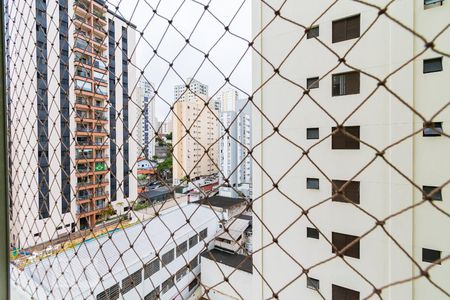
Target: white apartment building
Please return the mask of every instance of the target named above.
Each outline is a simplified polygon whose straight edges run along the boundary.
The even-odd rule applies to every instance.
[[[215,105],[211,105],[205,106],[205,102],[209,101],[208,92],[208,87],[196,80],[188,78],[189,89],[184,86],[175,86],[175,100],[173,114],[173,154],[174,158],[173,163],[173,181],[175,185],[179,184],[188,174],[191,179],[212,175],[217,173],[218,159],[218,148],[217,144],[218,134],[218,112]]]
[[[9,82],[21,83],[10,87],[10,108],[12,112],[9,125],[12,130],[10,142],[12,207],[11,212],[11,244],[18,248],[26,248],[67,235],[78,230],[91,228],[104,219],[104,212],[109,205],[137,198],[136,168],[132,169],[133,162],[137,160],[134,140],[130,138],[128,130],[132,107],[128,103],[135,84],[135,75],[132,66],[135,41],[133,25],[110,11],[102,0],[54,1],[35,0],[30,2],[31,6],[21,8],[28,21],[20,21],[15,29],[24,37],[19,44],[12,40],[8,49],[8,59],[15,62],[16,66],[8,71]],[[37,23],[28,29],[24,26]],[[24,47],[30,51],[23,52]]]
[[[220,122],[221,120],[219,136],[221,136],[219,147],[220,177],[222,185],[227,180],[227,187],[221,187],[221,193],[232,197],[236,196],[236,192],[241,185],[251,185],[251,157],[247,155],[248,151],[251,147],[251,105],[246,105],[246,101],[242,99],[238,99],[238,91],[228,90],[222,93],[220,97],[221,101]]]
[[[330,0],[309,1],[269,1],[275,11],[281,6],[280,14],[293,22],[288,22],[277,16],[271,8],[260,1],[253,1],[253,32],[260,34],[254,45],[264,58],[253,56],[254,91],[265,83],[254,97],[255,104],[290,142],[280,136],[261,114],[253,111],[253,145],[274,134],[253,152],[261,167],[253,165],[253,191],[255,198],[261,196],[252,206],[257,217],[253,223],[254,271],[253,299],[269,299],[277,292],[278,299],[364,299],[376,289],[398,281],[405,281],[381,290],[381,299],[447,299],[446,295],[433,285],[448,291],[450,263],[448,259],[428,270],[434,285],[424,277],[410,281],[421,273],[411,258],[424,270],[433,262],[450,254],[449,218],[427,202],[407,210],[387,220],[383,226],[392,239],[379,226],[348,249],[342,258],[337,257],[317,266],[313,266],[334,256],[330,242],[340,249],[369,231],[377,222],[364,211],[381,220],[422,201],[422,193],[407,178],[428,192],[448,182],[450,144],[448,138],[437,133],[449,129],[450,111],[447,105],[450,93],[450,59],[429,49],[406,65],[402,66],[424,50],[425,42],[383,15],[372,25],[379,15],[376,8],[353,1],[339,1],[330,6]],[[387,10],[391,17],[430,41],[449,24],[450,1],[416,1],[392,1]],[[362,37],[346,57],[346,63],[381,79],[396,71],[385,83],[397,96],[381,87],[371,96],[379,81],[338,63],[338,57],[316,40],[317,38],[341,57]],[[375,150],[342,134],[330,136],[337,124],[341,124],[348,117],[343,126],[356,137],[380,150],[405,138],[398,144],[386,150],[384,156],[401,174],[379,157],[370,162],[377,155]],[[450,211],[450,190],[448,184],[433,195],[433,204],[445,212]],[[444,53],[450,53],[450,37],[448,30],[433,42]],[[351,204],[335,193],[328,178],[338,186],[351,179],[344,192]],[[279,76],[274,74],[274,67],[279,69],[280,74],[304,87],[309,86],[310,92],[298,103],[304,90]],[[406,105],[416,110],[428,121],[436,113],[433,120],[437,132],[423,128],[423,119]],[[308,156],[318,167],[306,159],[296,162],[304,153],[295,144],[309,151]],[[294,22],[314,28],[297,44],[306,31]],[[315,226],[304,217],[297,220],[301,213],[314,205],[307,214]],[[274,184],[263,172],[268,173],[276,181],[283,177],[273,191]],[[378,0],[369,3],[383,7],[390,1]],[[335,118],[336,122],[326,114],[324,109]],[[309,271],[300,277],[303,268]],[[370,166],[359,173],[369,162]],[[358,275],[349,265],[363,275]]]
[[[155,133],[158,129],[155,117],[155,103],[156,101],[154,91],[152,84],[142,77],[139,81],[137,90],[138,110],[140,110],[139,115],[138,113],[139,118],[137,128],[137,132],[139,147],[139,155],[147,158],[152,159],[155,154],[155,143],[156,137]]]
[[[99,300],[118,299],[159,299],[163,300],[176,299],[187,299],[198,287],[200,280],[200,264],[202,252],[211,248],[214,243],[210,243],[219,228],[219,220],[213,210],[193,203],[161,211],[158,217],[138,223],[131,227],[111,233],[111,239],[107,236],[99,237],[96,241],[85,242],[80,246],[49,257],[25,267],[23,271],[14,268],[16,281],[21,289],[39,299],[95,299]],[[129,244],[133,241],[132,252]],[[191,222],[186,222],[187,217]]]
[[[173,122],[171,117],[168,117],[165,121],[161,122],[160,123],[160,133],[165,135],[170,134],[173,130]]]

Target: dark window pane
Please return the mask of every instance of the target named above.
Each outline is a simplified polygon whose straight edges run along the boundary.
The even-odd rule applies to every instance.
[[[316,228],[308,227],[307,228],[307,237],[310,238],[319,239],[319,232]]]
[[[319,289],[319,281],[320,280],[316,279],[310,277],[307,277],[307,287],[312,289],[317,290]]]
[[[198,235],[196,235],[192,237],[189,240],[189,248],[191,248],[197,244],[198,242]]]
[[[116,284],[102,292],[97,295],[96,299],[99,300],[114,300],[119,299],[119,285],[118,283]]]
[[[336,131],[337,127],[332,127],[332,133],[333,131],[332,140],[332,149],[360,149],[360,143],[358,139],[360,138],[360,126],[345,126],[342,130]]]
[[[314,77],[312,78],[308,78],[307,81],[307,88],[310,89],[319,88],[319,77]]]
[[[425,125],[423,131],[423,136],[441,136],[441,135],[443,132],[442,122],[434,122],[429,126]]]
[[[340,202],[344,202],[348,203],[349,201],[356,204],[360,204],[360,182],[356,181],[352,181],[348,183],[344,189],[342,196],[337,193],[338,189],[342,187],[343,185],[347,183],[347,181],[343,180],[332,180],[332,201]]]
[[[432,201],[433,200],[438,201],[442,201],[442,190],[435,186],[423,186],[423,190],[425,198],[426,197],[430,197]]]
[[[423,248],[422,251],[422,261],[425,262],[433,263],[441,259],[441,251],[431,249]],[[439,261],[438,264],[441,264]]]
[[[356,236],[333,232],[332,235],[332,243],[335,247],[332,247],[332,253],[336,253],[335,248],[340,251],[350,244],[355,240],[359,238]],[[360,241],[358,241],[355,243],[350,247],[346,249],[344,253],[342,253],[343,255],[355,258],[360,258]]]
[[[356,291],[346,288],[332,284],[332,300],[359,300],[360,298],[360,292]]]
[[[167,265],[168,264],[174,260],[174,249],[172,249],[170,250],[164,254],[162,256],[161,261],[163,265]]]
[[[160,270],[160,261],[157,259],[156,259],[151,262],[147,263],[144,267],[144,279],[146,279],[148,278]]]
[[[319,26],[315,26],[311,28],[310,29],[307,34],[307,39],[310,39],[315,37],[319,37]]]
[[[307,139],[319,139],[319,128],[307,128]]]
[[[356,94],[360,94],[360,73],[356,71],[341,73],[332,75],[332,96],[338,96]]]
[[[319,189],[319,179],[315,178],[308,178],[306,179],[307,183],[307,189]]]
[[[185,241],[183,242],[176,247],[176,257],[178,257],[187,251],[187,241]]]
[[[160,289],[159,285],[158,287],[157,287],[151,292],[144,297],[144,300],[155,300],[159,299]]]
[[[442,57],[438,57],[440,58],[425,59],[423,62],[423,73],[427,73],[438,72],[443,70],[442,61]]]
[[[360,16],[358,15],[335,21],[333,21],[332,26],[332,42],[335,43],[347,40],[356,38],[360,36]]]

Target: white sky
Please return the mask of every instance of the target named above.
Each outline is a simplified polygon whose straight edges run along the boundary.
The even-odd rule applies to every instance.
[[[137,51],[137,67],[145,70],[145,77],[156,86],[159,95],[169,103],[173,103],[173,86],[179,84],[183,84],[181,78],[193,77],[209,86],[210,96],[216,93],[225,82],[224,78],[208,60],[200,67],[205,56],[193,48],[193,46],[207,53],[225,31],[224,27],[208,12],[201,17],[205,11],[203,6],[209,2],[209,11],[223,23],[228,25],[235,14],[238,12],[230,26],[230,31],[248,40],[251,36],[251,21],[250,0],[158,0],[108,0],[108,7],[115,12],[114,6],[119,5],[119,14],[137,26],[137,31],[144,32],[143,39],[136,33]],[[248,48],[248,42],[227,33],[210,52],[209,58],[227,77]],[[230,82],[249,94],[251,90],[251,50],[245,56],[230,78]],[[161,120],[168,114],[169,106],[159,97],[156,102],[156,117]],[[173,21],[172,25],[178,29],[185,37],[190,36],[190,45],[186,46],[185,39],[163,18],[152,13],[156,7],[158,14]],[[152,48],[158,48],[158,54],[168,61],[175,61],[171,70],[169,64],[159,57],[154,56]]]

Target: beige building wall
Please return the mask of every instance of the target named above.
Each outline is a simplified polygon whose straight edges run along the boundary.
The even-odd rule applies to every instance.
[[[181,180],[188,175],[192,178],[211,175],[217,173],[218,157],[218,145],[217,141],[218,137],[218,113],[213,106],[205,106],[205,102],[208,101],[208,95],[197,93],[193,94],[190,90],[183,92],[174,105],[173,126],[173,153],[174,157],[173,164],[173,180],[174,184],[179,184]],[[185,133],[188,129],[189,134]]]
[[[362,300],[373,292],[373,286],[379,288],[400,280],[407,281],[382,290],[382,299],[446,299],[445,295],[425,278],[408,281],[420,273],[407,254],[423,269],[431,265],[422,260],[422,248],[441,250],[441,259],[450,255],[449,217],[428,203],[409,209],[386,221],[384,229],[393,236],[391,240],[379,225],[360,241],[360,259],[345,256],[345,260],[336,258],[319,265],[315,265],[334,256],[330,243],[333,231],[361,237],[375,226],[375,220],[371,215],[380,220],[420,202],[422,198],[420,189],[423,185],[440,186],[448,182],[450,144],[447,137],[422,137],[423,119],[406,106],[412,107],[428,120],[443,107],[432,121],[443,122],[443,130],[448,132],[450,115],[448,107],[450,64],[448,57],[443,57],[443,71],[423,75],[423,59],[443,56],[428,50],[412,63],[402,66],[425,48],[423,41],[391,20],[381,17],[372,25],[379,11],[369,6],[351,1],[340,1],[331,6],[329,1],[321,0],[312,2],[271,0],[269,4],[277,10],[282,4],[281,16],[305,26],[319,25],[319,40],[342,57],[357,39],[332,44],[332,21],[361,14],[361,33],[372,26],[345,58],[348,64],[381,78],[400,68],[388,81],[388,85],[405,103],[381,87],[354,114],[350,115],[377,86],[377,81],[361,74],[360,94],[335,97],[331,96],[332,74],[350,71],[349,67],[338,63],[338,57],[314,39],[304,39],[296,45],[304,33],[304,28],[274,17],[274,10],[259,1],[253,1],[253,34],[264,31],[255,42],[255,46],[265,59],[256,54],[253,59],[253,86],[255,90],[268,80],[254,98],[255,103],[274,124],[280,124],[279,130],[283,135],[304,149],[312,147],[307,155],[316,165],[305,159],[297,162],[304,152],[275,133],[253,152],[256,161],[262,165],[253,164],[254,209],[258,217],[253,225],[254,265],[254,299],[267,299],[279,290],[278,299],[323,299],[318,293],[306,286],[306,275],[301,272],[308,268],[308,276],[320,280],[320,294],[327,299],[332,299],[332,284],[358,291]],[[447,0],[425,10],[423,1],[393,1],[388,10],[390,16],[430,40],[449,23],[450,4]],[[386,150],[385,159],[401,171],[402,175],[378,157],[362,173],[357,173],[375,157],[376,151],[362,144],[359,150],[332,150],[331,145],[331,128],[337,123],[322,110],[328,111],[340,124],[349,116],[344,124],[360,126],[360,139],[380,150],[419,130],[417,134]],[[350,204],[331,201],[331,185],[329,179],[350,180],[354,175],[360,183],[360,209]],[[317,103],[306,97],[290,112],[303,94],[303,89],[278,76],[270,78],[292,49],[294,50],[280,67],[281,75],[305,87],[307,78],[321,76],[319,87],[310,93]],[[273,128],[257,110],[253,112],[253,146],[274,133]],[[430,277],[437,286],[446,290],[450,276],[449,260],[430,269]],[[306,210],[322,201],[324,202],[308,211],[308,217],[323,233],[318,240],[306,237],[306,227],[313,227],[307,217],[297,218]],[[435,42],[436,47],[445,53],[449,53],[450,35],[447,29]],[[442,192],[443,200],[432,203],[445,212],[449,211],[450,190],[447,183]],[[306,139],[306,128],[319,128],[321,142]],[[316,190],[306,189],[306,178],[319,178],[320,188]],[[384,7],[389,1],[377,0],[370,3]],[[276,189],[264,172],[268,173],[278,185]],[[418,187],[413,186],[407,178],[411,179]],[[358,275],[352,268],[364,275]]]

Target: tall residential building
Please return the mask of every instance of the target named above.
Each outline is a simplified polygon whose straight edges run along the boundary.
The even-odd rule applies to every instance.
[[[246,100],[238,99],[238,92],[233,90],[223,91],[220,98],[221,102],[220,120],[223,125],[219,125],[220,131],[219,154],[220,172],[221,184],[224,184],[226,179],[230,188],[224,187],[221,188],[221,194],[226,193],[230,196],[235,196],[238,188],[244,184],[251,185],[251,157],[247,155],[249,149],[251,149],[251,105],[246,105]]]
[[[139,123],[137,127],[138,138],[139,148],[139,155],[151,159],[155,154],[155,133],[158,129],[156,122],[155,115],[155,97],[154,90],[151,84],[146,79],[142,77],[139,82],[137,92],[138,109]]]
[[[420,56],[415,57],[424,50],[424,38],[445,53],[449,53],[450,35],[446,34],[434,40],[435,35],[448,25],[449,1],[391,1],[388,10],[390,18],[380,16],[378,9],[352,1],[340,1],[330,7],[329,1],[290,1],[283,3],[280,14],[292,22],[276,17],[272,8],[258,1],[253,1],[254,33],[264,30],[254,44],[261,55],[253,57],[254,90],[261,87],[253,100],[263,113],[253,114],[253,144],[258,143],[270,135],[253,153],[259,164],[253,171],[253,193],[260,197],[254,204],[253,245],[255,250],[253,263],[258,272],[254,272],[254,299],[271,298],[277,292],[280,299],[365,299],[377,288],[396,283],[381,290],[379,299],[444,299],[447,295],[436,287],[448,287],[450,261],[447,259],[429,269],[430,281],[420,274],[419,265],[424,271],[436,260],[450,255],[450,236],[441,230],[448,227],[448,216],[450,192],[448,178],[450,145],[448,138],[438,133],[450,129],[450,111],[447,106],[450,93],[450,59],[429,49]],[[423,201],[422,189],[428,192],[444,184],[432,197],[435,207]],[[395,95],[381,85],[374,94],[378,81],[363,72],[382,78],[392,74],[385,84]],[[344,121],[345,130],[365,143],[355,140],[342,133],[330,134]],[[305,34],[304,28],[293,24],[315,24],[297,47],[298,40]],[[438,112],[433,119],[435,131],[425,126],[422,117],[429,120]],[[311,91],[303,97],[303,89],[284,79],[289,78]],[[337,55],[346,56],[346,63],[361,71],[357,71],[338,61]],[[382,154],[386,161],[366,144],[381,150],[393,144]],[[336,190],[350,180],[344,191],[348,202]],[[299,159],[304,152],[294,145],[307,149],[309,159]],[[334,257],[336,251],[348,246],[342,257]],[[283,77],[274,75],[274,70],[266,61],[273,63]],[[266,118],[275,123],[280,134],[266,122]],[[419,39],[404,26],[421,34]],[[277,186],[265,174],[274,176]],[[381,7],[389,1],[378,1]],[[387,220],[377,225],[376,220]]]
[[[218,159],[218,148],[217,144],[218,134],[218,112],[214,105],[207,106],[209,101],[208,92],[208,86],[188,77],[189,89],[182,85],[175,87],[175,101],[173,113],[173,154],[174,158],[173,163],[173,180],[174,184],[179,184],[188,174],[190,178],[194,178],[211,175],[217,173]]]
[[[173,130],[173,122],[171,117],[168,117],[166,120],[161,122],[160,125],[160,133],[165,135],[170,134]]]
[[[36,16],[36,25],[29,28],[17,28],[24,37],[20,45],[12,42],[8,50],[9,57],[16,57],[20,48],[28,48],[31,55],[21,55],[22,60],[17,60],[16,67],[7,71],[10,82],[20,82],[20,85],[10,85],[10,108],[13,113],[9,121],[12,132],[10,142],[12,185],[11,189],[12,201],[11,221],[12,231],[12,244],[21,249],[60,237],[76,230],[92,228],[104,218],[109,205],[136,198],[137,185],[134,172],[130,172],[132,164],[137,160],[134,141],[130,137],[129,104],[135,84],[135,76],[132,64],[135,60],[133,53],[135,42],[133,25],[108,10],[104,0],[61,0],[57,1],[33,0],[31,7],[23,8],[25,16]],[[32,67],[27,77],[20,71]],[[19,26],[26,26],[27,22],[20,22]],[[26,140],[27,148],[22,148]],[[28,162],[22,157],[30,157]],[[27,115],[27,122],[22,116]]]

